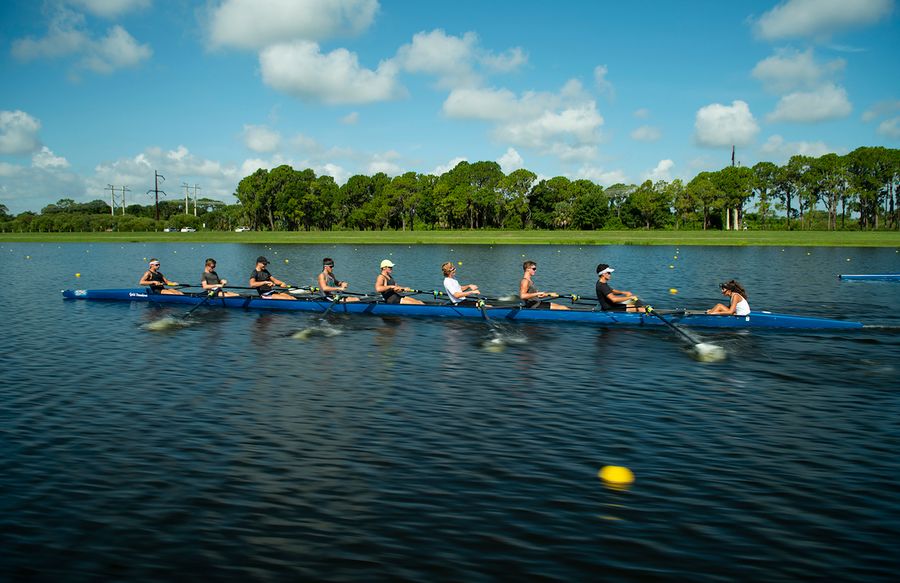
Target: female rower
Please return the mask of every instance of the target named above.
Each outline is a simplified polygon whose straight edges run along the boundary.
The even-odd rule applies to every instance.
[[[473,284],[460,285],[455,277],[456,269],[452,262],[445,262],[441,267],[444,276],[443,285],[452,304],[457,306],[474,307],[479,303],[475,300],[468,299],[468,297],[473,295],[478,296],[480,292],[477,285]]]
[[[718,303],[712,308],[706,311],[707,314],[720,315],[730,315],[745,316],[750,314],[750,307],[747,298],[746,292],[740,283],[734,280],[731,280],[720,285],[721,292],[731,299],[728,306]]]
[[[215,270],[216,262],[213,258],[206,259],[204,271],[201,275],[201,285],[204,290],[215,290],[215,295],[227,297],[234,297],[240,295],[233,292],[225,292],[222,288],[227,284],[227,280],[220,278]]]
[[[354,302],[359,301],[359,297],[345,296],[341,296],[341,292],[345,291],[348,286],[348,282],[338,280],[333,271],[334,263],[333,259],[327,257],[323,259],[323,270],[318,276],[318,285],[319,289],[325,297],[332,299],[336,299],[334,294],[337,294],[341,301],[348,302]]]
[[[271,275],[265,267],[270,263],[264,256],[258,256],[255,269],[251,275],[249,283],[250,287],[256,289],[260,296],[265,299],[296,300],[293,296],[287,293],[279,292],[274,292],[274,285],[278,285],[282,287],[288,287],[287,284]]]
[[[377,277],[375,284],[375,291],[382,294],[385,303],[392,304],[413,304],[420,305],[425,303],[417,299],[407,296],[401,296],[399,292],[410,292],[414,290],[396,284],[392,275],[392,271],[395,264],[386,258],[380,263],[381,271]]]
[[[179,290],[169,289],[165,289],[166,285],[174,286],[179,284],[176,282],[170,281],[159,271],[160,261],[156,258],[152,258],[149,262],[148,269],[143,275],[139,283],[140,286],[147,286],[150,294],[185,295]]]
[[[638,302],[638,298],[631,291],[620,290],[612,288],[609,284],[612,272],[616,271],[608,265],[602,263],[597,266],[598,281],[595,285],[596,296],[602,310],[607,311],[645,312],[647,310]]]
[[[549,309],[560,310],[568,310],[569,307],[557,303],[541,301],[544,298],[554,298],[559,297],[559,293],[549,292],[537,291],[532,280],[533,275],[536,273],[537,267],[536,262],[528,260],[523,263],[523,268],[524,274],[519,286],[519,296],[521,300],[525,302],[525,308]]]

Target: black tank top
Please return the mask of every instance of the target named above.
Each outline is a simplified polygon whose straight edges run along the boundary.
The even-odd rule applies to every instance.
[[[388,289],[388,290],[381,292],[385,303],[394,304],[400,303],[402,296],[392,289]],[[386,280],[384,285],[391,286],[396,285],[394,280],[392,276],[385,276]]]

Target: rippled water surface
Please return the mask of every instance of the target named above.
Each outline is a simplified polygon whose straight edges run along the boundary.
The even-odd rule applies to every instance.
[[[241,580],[430,581],[555,580],[893,580],[900,563],[900,373],[900,283],[840,283],[837,273],[900,272],[897,249],[582,247],[404,247],[93,244],[6,244],[0,244],[0,314],[4,329],[0,366],[0,579],[48,581]],[[152,255],[170,280],[197,281],[206,256],[217,257],[219,274],[243,286],[260,253],[270,257],[272,274],[297,285],[310,285],[324,254],[336,259],[336,272],[359,290],[370,289],[382,257],[394,260],[398,283],[428,289],[440,286],[440,262],[460,261],[460,282],[476,281],[491,296],[514,292],[525,256],[539,261],[538,287],[592,295],[596,262],[615,266],[613,286],[634,291],[658,307],[705,308],[720,300],[717,283],[734,277],[746,284],[752,308],[857,320],[883,327],[841,332],[699,332],[729,353],[724,362],[698,363],[668,329],[599,329],[585,325],[503,325],[496,331],[483,322],[317,315],[200,309],[178,327],[153,332],[145,325],[187,310],[140,304],[63,301],[62,288],[133,287]],[[628,466],[637,478],[627,490],[606,486],[596,475],[604,465]]]

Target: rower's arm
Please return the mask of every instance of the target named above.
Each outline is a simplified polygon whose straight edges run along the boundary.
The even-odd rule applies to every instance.
[[[149,279],[151,273],[150,271],[146,271],[139,282],[139,286],[160,286],[159,282]]]
[[[375,287],[375,291],[381,293],[390,290],[396,290],[401,286],[392,286],[386,285],[386,278],[382,273],[376,278]]]
[[[520,282],[519,297],[523,300],[529,300],[538,297],[543,297],[543,292],[539,292],[527,293],[528,285],[528,280],[524,278]]]

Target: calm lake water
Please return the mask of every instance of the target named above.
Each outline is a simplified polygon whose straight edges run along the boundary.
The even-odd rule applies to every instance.
[[[900,565],[900,370],[900,283],[839,283],[837,273],[900,272],[898,249],[673,247],[297,246],[0,243],[0,315],[4,328],[0,365],[0,579],[29,581],[172,580],[308,581],[691,580],[893,580]],[[669,330],[599,329],[585,325],[503,325],[503,345],[485,344],[493,335],[485,323],[336,316],[325,322],[310,314],[198,309],[185,326],[156,333],[144,325],[185,308],[62,300],[59,289],[134,287],[151,256],[171,280],[197,282],[206,256],[216,257],[220,275],[243,286],[258,254],[268,255],[273,275],[297,285],[310,285],[325,254],[336,259],[336,273],[356,290],[370,290],[382,258],[392,258],[398,283],[428,289],[441,286],[440,262],[458,261],[461,283],[477,282],[490,296],[514,292],[526,257],[539,261],[538,287],[593,296],[594,266],[601,261],[615,266],[613,286],[633,291],[657,307],[703,308],[721,300],[717,283],[734,277],[746,285],[752,308],[857,320],[883,327],[841,332],[701,332],[703,339],[726,348],[727,360],[706,364],[692,359],[682,342]],[[596,477],[604,465],[628,466],[637,478],[629,489],[612,489]]]

